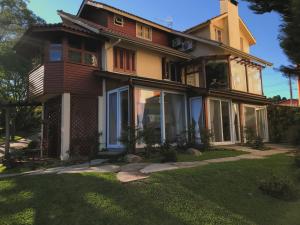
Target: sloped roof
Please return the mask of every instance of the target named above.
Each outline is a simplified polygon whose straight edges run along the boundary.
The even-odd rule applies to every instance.
[[[190,55],[174,49],[169,47],[168,47],[138,38],[133,37],[129,36],[125,33],[113,30],[103,26],[76,16],[62,11],[58,11],[58,13],[61,17],[63,19],[73,23],[82,27],[88,30],[97,34],[105,36],[110,38],[114,38],[121,39],[132,44],[138,45],[144,47],[146,47],[153,50],[162,52],[186,59],[190,59],[194,58]]]

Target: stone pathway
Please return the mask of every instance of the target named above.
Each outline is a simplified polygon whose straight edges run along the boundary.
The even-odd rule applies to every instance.
[[[107,160],[95,160],[91,162],[91,166],[87,163],[65,167],[59,167],[16,174],[10,174],[0,175],[0,178],[6,178],[18,176],[31,176],[35,175],[56,174],[71,174],[91,172],[104,173],[117,173],[117,179],[121,182],[125,183],[144,179],[148,178],[150,174],[158,172],[165,171],[202,166],[215,163],[232,162],[241,160],[246,159],[252,160],[253,159],[262,159],[274,155],[278,154],[289,153],[297,149],[295,148],[273,145],[271,150],[261,151],[250,149],[246,147],[236,146],[222,146],[219,148],[226,149],[232,149],[246,152],[250,154],[247,154],[231,157],[212,159],[202,161],[190,162],[162,163],[134,163],[128,164],[121,166],[109,164],[103,164]]]

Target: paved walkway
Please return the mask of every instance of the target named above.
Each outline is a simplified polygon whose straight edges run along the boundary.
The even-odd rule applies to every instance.
[[[59,167],[16,174],[10,174],[0,175],[0,178],[6,178],[20,176],[44,175],[47,174],[72,174],[89,172],[108,173],[117,173],[117,179],[123,183],[135,181],[144,179],[148,178],[151,173],[173,170],[184,168],[189,168],[208,165],[208,164],[228,162],[232,162],[241,160],[246,159],[252,160],[253,159],[262,159],[272,155],[288,153],[297,149],[290,147],[275,145],[268,147],[272,147],[272,150],[262,151],[255,150],[244,147],[238,146],[223,146],[219,148],[226,149],[233,149],[250,153],[238,156],[222,158],[212,159],[202,161],[190,162],[162,163],[135,163],[127,164],[123,166],[108,164],[104,164],[107,160],[95,160],[91,162],[91,166],[87,163],[65,167]]]

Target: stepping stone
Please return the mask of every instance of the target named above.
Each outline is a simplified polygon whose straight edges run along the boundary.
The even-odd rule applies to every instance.
[[[132,164],[128,164],[121,167],[120,170],[122,172],[129,172],[138,171],[144,168],[150,164],[148,163],[130,163]]]
[[[237,157],[227,157],[225,158],[220,158],[216,159],[204,160],[204,162],[211,163],[216,163],[229,162],[238,161],[241,159]]]
[[[106,173],[115,173],[120,171],[120,166],[112,165],[103,165],[105,166],[95,167],[87,167],[69,168],[65,169],[57,173],[58,174],[68,174],[85,173],[89,172]]]
[[[141,173],[146,174],[157,172],[173,170],[178,169],[178,167],[171,164],[166,163],[164,164],[150,164],[150,165],[145,167],[144,169],[140,170]]]
[[[173,163],[171,164],[179,168],[192,168],[194,167],[207,165],[209,164],[208,162],[200,161],[197,161],[193,162],[179,162]]]
[[[117,174],[117,178],[120,182],[125,183],[136,181],[148,178],[149,176],[146,175],[141,173],[142,172],[138,172],[134,171],[136,172],[120,172]]]
[[[237,156],[238,158],[243,159],[264,159],[265,157],[252,154],[246,154],[248,155],[243,155]]]

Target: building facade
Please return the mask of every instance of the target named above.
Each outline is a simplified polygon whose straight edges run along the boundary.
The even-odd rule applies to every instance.
[[[245,130],[251,128],[266,141],[268,141],[267,107],[268,102],[263,92],[262,77],[262,69],[273,64],[250,54],[250,48],[257,42],[238,13],[238,3],[234,0],[220,0],[220,15],[185,31],[180,32],[102,3],[86,0],[82,4],[76,16],[62,11],[57,11],[63,23],[39,25],[29,28],[16,47],[18,53],[33,59],[34,68],[28,75],[29,100],[37,102],[41,102],[43,106],[43,151],[50,156],[66,160],[73,154],[86,155],[95,144],[95,138],[100,140],[101,147],[113,151],[119,151],[123,149],[120,138],[124,130],[129,126],[141,129],[153,128],[153,136],[161,142],[168,141],[175,144],[181,135],[189,128],[193,129],[196,143],[201,145],[201,130],[206,127],[212,131],[214,145],[241,143],[245,141]],[[142,147],[143,143],[138,143],[136,148]]]

